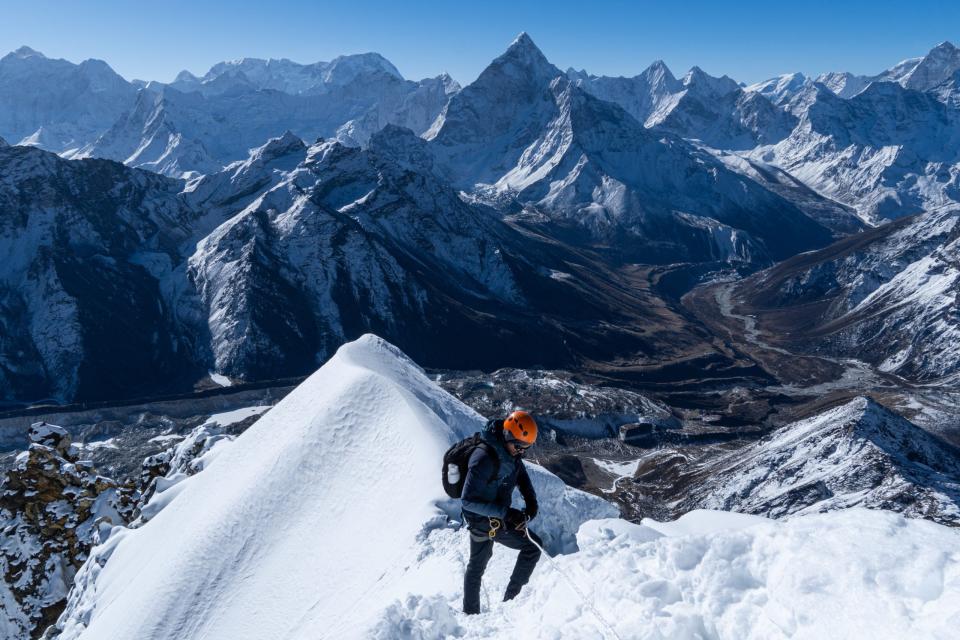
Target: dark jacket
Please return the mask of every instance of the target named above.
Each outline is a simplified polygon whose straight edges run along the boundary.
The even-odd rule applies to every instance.
[[[504,518],[511,503],[514,488],[518,487],[527,507],[536,503],[536,495],[522,460],[509,454],[506,449],[502,437],[502,421],[489,421],[481,436],[493,449],[501,462],[496,478],[491,477],[494,471],[495,463],[485,448],[477,447],[471,455],[462,493],[462,506],[465,519],[471,523],[491,517]]]

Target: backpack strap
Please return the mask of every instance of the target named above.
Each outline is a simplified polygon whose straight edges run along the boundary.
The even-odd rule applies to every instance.
[[[498,478],[500,467],[500,459],[498,454],[494,448],[487,442],[479,442],[477,446],[483,448],[491,458],[493,463],[493,470],[489,482],[493,482]]]

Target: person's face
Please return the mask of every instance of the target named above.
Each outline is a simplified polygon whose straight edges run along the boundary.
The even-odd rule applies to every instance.
[[[522,456],[529,446],[519,446],[513,442],[506,442],[505,447],[507,451],[511,456],[515,457]]]

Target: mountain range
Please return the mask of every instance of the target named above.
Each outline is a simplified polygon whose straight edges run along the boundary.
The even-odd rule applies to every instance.
[[[463,89],[447,75],[412,83],[376,53],[305,65],[286,60],[245,59],[217,64],[200,78],[184,71],[170,84],[125,81],[102,62],[51,60],[25,46],[0,60],[0,136],[12,143],[0,145],[0,242],[9,258],[0,269],[3,336],[0,340],[0,377],[6,402],[111,398],[186,389],[212,372],[240,381],[306,374],[345,341],[371,330],[394,340],[425,364],[444,367],[554,366],[584,367],[654,380],[677,379],[678,363],[710,362],[730,377],[764,378],[755,364],[719,343],[678,304],[683,292],[719,270],[759,274],[739,285],[755,310],[810,320],[803,330],[841,356],[869,349],[868,361],[911,379],[934,380],[955,372],[946,346],[957,326],[950,227],[959,167],[960,114],[948,88],[960,66],[960,54],[948,42],[872,78],[828,74],[813,80],[795,74],[747,87],[695,68],[678,80],[661,61],[633,78],[601,77],[552,65],[525,33]],[[791,309],[824,296],[831,301],[814,317]],[[790,344],[802,346],[803,333],[793,331]]]
[[[216,64],[202,77],[183,71],[170,83],[125,80],[102,61],[54,61],[25,46],[0,59],[0,405],[11,410],[0,415],[0,631],[11,637],[59,638],[570,637],[947,637],[957,621],[957,528],[960,521],[960,301],[960,51],[948,42],[875,75],[790,73],[750,86],[694,68],[677,77],[659,60],[635,77],[607,77],[554,66],[526,34],[522,34],[463,88],[447,75],[409,81],[384,57],[370,52],[312,64],[248,58]],[[440,495],[434,469],[446,447],[516,407],[535,413],[542,433],[527,462],[542,507],[534,526],[549,553],[516,603],[484,603],[505,615],[465,618],[457,612],[465,545],[459,504]],[[494,560],[484,585],[502,586],[508,566]]]

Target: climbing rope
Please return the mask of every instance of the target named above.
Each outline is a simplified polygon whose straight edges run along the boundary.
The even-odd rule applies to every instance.
[[[615,640],[622,640],[613,627],[591,602],[587,600],[586,596],[571,578],[534,538],[530,534],[526,527],[522,528],[528,540],[534,544],[550,562],[552,567],[562,576],[584,604],[593,614],[605,629],[609,636]]]

